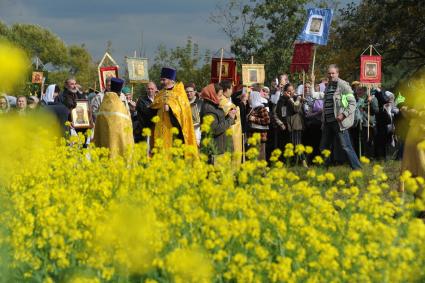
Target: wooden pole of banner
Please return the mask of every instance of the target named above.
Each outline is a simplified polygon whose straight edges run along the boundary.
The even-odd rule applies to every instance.
[[[369,125],[370,123],[370,101],[369,101],[371,93],[371,87],[372,86],[368,85],[368,112],[367,129],[367,140],[369,143],[370,131]],[[370,56],[372,56],[372,50],[373,46],[371,45],[370,44],[369,49]]]
[[[314,78],[315,65],[316,53],[316,45],[314,45],[313,50],[313,58],[312,67],[312,71],[311,73]],[[314,87],[314,85],[315,83],[314,80],[311,82]]]
[[[44,76],[41,83],[40,98],[40,99],[44,96],[45,92],[44,93],[45,82],[45,78]]]
[[[221,55],[220,59],[219,74],[219,83],[221,82],[222,72],[222,67],[224,52],[224,48],[221,48]]]
[[[306,78],[305,74],[305,70],[303,69],[302,74],[303,75],[302,78],[303,85],[302,83],[303,87],[302,96],[303,100],[305,97],[305,93],[304,95],[305,91],[305,85],[306,81],[305,76]]]

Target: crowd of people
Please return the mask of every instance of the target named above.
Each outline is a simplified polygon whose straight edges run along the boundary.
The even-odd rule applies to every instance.
[[[176,82],[176,70],[169,68],[162,68],[160,89],[152,80],[146,86],[146,93],[134,100],[132,89],[124,85],[124,81],[117,78],[107,78],[104,90],[100,92],[90,89],[86,94],[73,78],[66,79],[63,91],[57,84],[49,85],[39,98],[35,97],[0,95],[0,114],[11,113],[22,115],[41,109],[54,113],[63,127],[63,131],[75,134],[88,129],[75,128],[71,117],[72,110],[76,108],[78,100],[88,100],[90,125],[94,130],[94,134],[87,138],[87,144],[93,141],[96,145],[107,146],[113,139],[115,144],[136,143],[147,140],[152,148],[155,139],[161,138],[165,147],[171,146],[175,135],[186,144],[197,146],[201,150],[205,146],[202,141],[205,136],[201,129],[208,115],[215,150],[210,152],[211,162],[219,155],[227,151],[240,152],[242,156],[246,149],[251,146],[247,139],[255,133],[259,133],[261,137],[259,159],[268,160],[275,149],[284,150],[287,144],[311,146],[314,150],[312,156],[318,155],[323,149],[329,149],[333,153],[328,162],[347,163],[354,169],[361,168],[360,157],[365,156],[371,159],[401,159],[405,133],[396,130],[405,118],[402,114],[403,101],[396,100],[394,94],[381,88],[375,88],[370,91],[358,82],[349,83],[339,78],[339,68],[335,65],[329,65],[327,77],[316,83],[314,75],[304,83],[297,85],[289,81],[288,75],[282,74],[269,87],[256,84],[249,87],[235,86],[229,80],[211,84],[199,90],[194,83],[188,82],[184,84]],[[145,127],[154,132],[150,139],[143,135]],[[131,126],[131,142],[129,139],[125,119]],[[311,160],[303,156],[303,163],[306,167]],[[172,127],[178,130],[177,135],[172,134]],[[152,122],[154,116],[159,116],[159,121]],[[111,124],[112,117],[117,120]],[[107,139],[100,137],[107,135]]]

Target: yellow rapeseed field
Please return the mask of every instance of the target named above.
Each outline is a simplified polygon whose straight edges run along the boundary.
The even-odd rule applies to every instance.
[[[107,149],[81,147],[83,137],[76,137],[66,141],[55,138],[55,130],[48,117],[0,119],[0,143],[1,263],[2,281],[9,282],[423,282],[425,278],[425,224],[415,217],[415,211],[424,209],[423,201],[411,195],[424,187],[423,178],[412,178],[407,171],[402,175],[407,191],[403,194],[391,190],[387,175],[379,165],[367,164],[369,160],[362,158],[366,170],[371,170],[372,179],[360,171],[353,171],[342,179],[319,168],[329,151],[313,159],[317,165],[301,175],[278,159],[281,154],[294,160],[296,156],[311,153],[311,148],[287,146],[284,152],[274,152],[270,168],[264,161],[256,161],[257,148],[253,147],[247,154],[249,160],[238,168],[233,168],[230,154],[218,158],[216,166],[207,164],[205,155],[195,159],[184,157],[185,148],[178,141],[169,153],[158,149],[153,157],[146,157],[146,144],[142,143],[124,158],[109,159]],[[255,136],[249,144],[257,142]]]

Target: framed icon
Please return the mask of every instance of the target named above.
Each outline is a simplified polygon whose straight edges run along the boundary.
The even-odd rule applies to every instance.
[[[381,83],[381,56],[375,56],[363,55],[361,56],[360,77],[360,82],[364,84],[367,83],[373,84],[377,84]]]
[[[130,82],[141,82],[145,83],[149,81],[148,66],[148,59],[146,58],[126,57],[127,65],[127,66],[129,77]]]
[[[221,77],[227,78],[228,76],[229,78],[229,62],[223,62],[221,68]],[[217,62],[217,70],[220,70],[220,62]]]
[[[323,19],[321,18],[313,17],[310,26],[309,31],[312,33],[320,33],[321,28]]]
[[[32,72],[32,83],[37,84],[42,84],[43,80],[43,72]]]
[[[89,104],[88,100],[77,100],[76,102],[76,106],[71,112],[72,126],[75,128],[83,129],[84,128],[91,128],[92,126],[90,117]]]
[[[242,64],[242,80],[244,85],[249,86],[256,83],[260,84],[264,84],[265,79],[265,75],[264,64]]]
[[[376,78],[377,76],[377,63],[375,62],[366,62],[365,65],[364,74],[366,78]]]
[[[322,36],[324,28],[324,20],[323,16],[319,15],[314,15],[309,18],[306,29],[306,33],[312,35]]]
[[[221,80],[229,80],[235,83],[237,74],[236,64],[236,60],[232,58],[223,58],[221,61],[221,58],[212,58],[211,69],[211,82],[218,82],[219,78],[220,78],[219,73],[220,75],[220,63],[221,65]]]
[[[105,89],[106,81],[107,78],[110,77],[118,77],[118,67],[116,66],[112,66],[108,67],[101,67],[99,68],[101,88],[103,90]]]

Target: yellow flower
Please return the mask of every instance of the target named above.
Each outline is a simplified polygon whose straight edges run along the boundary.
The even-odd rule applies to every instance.
[[[156,124],[157,123],[160,121],[160,117],[158,116],[154,116],[151,120],[152,122]]]
[[[306,146],[305,149],[306,154],[311,154],[313,151],[313,147],[309,146]]]
[[[231,137],[233,134],[233,130],[230,126],[226,131],[225,134],[226,136]]]
[[[27,73],[30,63],[27,56],[23,50],[2,39],[0,41],[0,59],[2,63],[0,69],[0,93],[4,92],[8,92],[12,91],[15,86],[19,83],[23,82]]]
[[[291,149],[290,148],[286,148],[284,152],[284,156],[285,158],[289,158],[294,156],[294,151]]]
[[[149,128],[144,128],[142,131],[142,136],[146,137],[150,137],[151,135],[151,129]]]
[[[312,162],[315,164],[320,165],[324,163],[324,161],[321,156],[315,156]]]
[[[275,149],[272,153],[270,159],[270,161],[274,162],[278,161],[280,156],[281,156],[282,153],[280,149]]]
[[[285,149],[293,150],[294,149],[294,145],[292,143],[288,143],[285,145]]]
[[[304,153],[305,152],[305,148],[304,145],[300,144],[298,144],[297,146],[296,144],[295,150],[295,154],[300,155]]]
[[[360,162],[364,164],[369,164],[370,162],[370,161],[367,157],[363,156],[360,157]]]
[[[176,249],[167,256],[166,263],[166,267],[169,272],[173,275],[176,282],[210,282],[213,274],[213,270],[210,262],[205,255],[201,252],[195,249]]]
[[[321,150],[323,151],[321,152],[324,158],[328,158],[331,154],[331,151],[326,149],[325,150]]]

